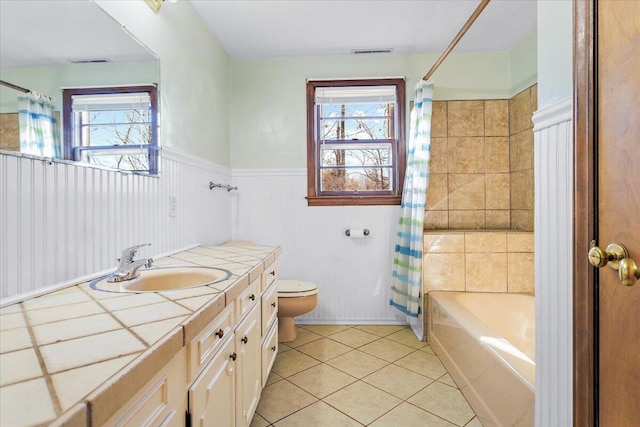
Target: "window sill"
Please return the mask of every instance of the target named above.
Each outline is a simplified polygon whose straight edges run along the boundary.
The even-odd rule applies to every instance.
[[[384,205],[401,205],[401,196],[308,196],[306,198],[309,206],[361,206]]]

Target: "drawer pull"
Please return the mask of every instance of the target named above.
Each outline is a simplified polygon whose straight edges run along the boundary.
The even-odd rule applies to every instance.
[[[276,302],[272,302],[271,305],[271,306],[275,308],[276,306]]]
[[[254,301],[256,297],[255,296],[254,294],[250,294],[248,298],[252,301]]]
[[[248,341],[248,337],[246,336],[242,338],[241,341],[242,343],[246,344]]]
[[[224,331],[221,329],[215,333],[216,337],[217,335],[219,339],[223,338],[224,334]]]
[[[273,276],[277,275],[276,274],[276,271],[274,270],[272,270],[269,274]]]
[[[277,348],[275,345],[271,347],[271,350],[275,352],[277,349]]]
[[[237,355],[235,352],[231,354],[230,357],[231,360],[234,361],[237,359]]]

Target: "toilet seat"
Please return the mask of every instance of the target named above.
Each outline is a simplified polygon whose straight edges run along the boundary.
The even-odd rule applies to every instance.
[[[278,292],[278,298],[282,298],[303,297],[314,295],[318,293],[318,290],[316,284],[309,282],[297,280],[277,280],[276,284]]]

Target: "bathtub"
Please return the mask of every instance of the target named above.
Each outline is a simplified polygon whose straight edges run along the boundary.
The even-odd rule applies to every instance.
[[[431,291],[428,295],[429,304],[428,340],[478,416],[484,426],[534,426],[535,343],[534,297],[525,294],[454,292]]]

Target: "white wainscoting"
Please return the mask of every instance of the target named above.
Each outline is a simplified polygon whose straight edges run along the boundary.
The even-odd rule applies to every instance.
[[[570,99],[536,112],[533,117],[534,128],[535,184],[535,285],[536,307],[536,381],[535,422],[538,427],[572,425],[572,375],[572,304],[573,176],[573,153],[572,108]]]
[[[224,190],[209,190],[209,181],[230,183],[231,170],[172,150],[163,149],[160,179],[62,163],[52,163],[39,159],[0,154],[0,300],[2,304],[39,294],[48,289],[70,283],[113,269],[122,249],[139,243],[151,243],[151,247],[139,250],[140,257],[169,253],[198,244],[216,244],[231,239],[231,194]],[[169,196],[176,196],[176,216],[169,216]]]
[[[252,240],[259,244],[278,244],[284,248],[279,263],[280,277],[284,279],[300,279],[316,283],[319,289],[319,304],[314,311],[297,319],[301,323],[398,323],[389,304],[391,268],[395,234],[400,208],[395,206],[308,207],[306,199],[307,177],[305,169],[265,170],[233,170],[234,185],[240,187],[233,200],[233,239],[238,240]],[[350,239],[343,234],[347,228],[371,230],[371,235],[362,239]]]

